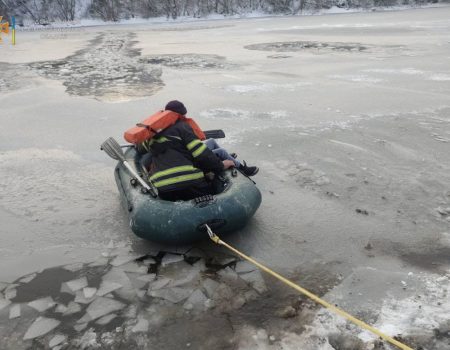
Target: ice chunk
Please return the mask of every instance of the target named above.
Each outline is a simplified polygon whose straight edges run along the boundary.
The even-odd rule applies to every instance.
[[[19,282],[24,283],[28,283],[33,280],[36,276],[38,274],[34,273],[32,274],[31,274],[27,276],[26,276],[20,280],[19,281]]]
[[[40,336],[44,335],[51,331],[58,326],[61,322],[57,320],[50,318],[42,317],[38,317],[31,325],[26,332],[23,339],[26,340],[33,339]]]
[[[1,291],[7,288],[10,284],[5,282],[0,282],[0,291]]]
[[[219,271],[218,274],[223,280],[228,281],[237,281],[239,276],[238,276],[236,272],[229,267],[226,267],[226,268]]]
[[[21,316],[21,311],[20,304],[14,304],[10,307],[9,314],[9,319],[13,319]]]
[[[66,336],[61,334],[56,334],[49,342],[49,347],[52,348],[60,344],[66,340]]]
[[[175,262],[183,261],[184,259],[183,255],[173,254],[168,253],[163,256],[161,263],[162,266],[166,266],[172,263],[177,263]]]
[[[145,274],[147,275],[139,276],[137,279],[141,281],[150,282],[154,281],[156,277],[156,274]]]
[[[191,309],[191,308],[204,310],[205,306],[205,302],[208,300],[206,296],[198,289],[196,289],[189,297],[186,301],[184,305],[184,308]]]
[[[86,311],[92,319],[96,319],[103,316],[115,311],[119,310],[125,307],[125,304],[122,303],[113,299],[103,297],[99,297],[93,301],[88,307]]]
[[[243,274],[240,275],[240,277],[251,285],[257,292],[261,294],[267,291],[267,288],[264,280],[259,270],[256,270],[249,273]]]
[[[164,289],[153,290],[149,292],[149,295],[156,298],[160,298],[166,300],[167,300],[173,303],[178,303],[184,300],[189,297],[192,292],[192,289],[187,289],[176,287],[172,288]]]
[[[68,304],[67,309],[63,314],[64,315],[69,315],[77,313],[81,311],[81,306],[77,303],[72,301]]]
[[[83,293],[85,298],[88,299],[92,298],[96,293],[97,292],[97,288],[92,288],[87,287],[83,288]]]
[[[68,308],[63,304],[57,304],[56,309],[55,307],[55,312],[60,313],[64,313],[66,312]]]
[[[88,324],[89,323],[84,323],[80,324],[76,324],[74,327],[75,330],[79,332],[86,328]]]
[[[113,319],[117,317],[118,316],[114,313],[103,316],[96,321],[96,324],[103,325],[105,325],[112,321]]]
[[[80,270],[83,268],[83,263],[79,262],[79,263],[70,264],[70,265],[63,266],[63,269],[73,272]]]
[[[80,290],[76,292],[75,300],[73,300],[77,303],[84,304],[88,304],[91,302],[95,299],[95,295],[92,297],[88,299],[89,298],[85,298],[84,292]]]
[[[77,324],[81,324],[88,323],[91,321],[92,321],[92,319],[88,313],[85,313],[81,318],[76,321]]]
[[[17,294],[17,290],[14,288],[9,288],[11,289],[7,289],[4,291],[4,295],[5,299],[6,299],[10,300],[15,298]]]
[[[140,265],[134,262],[130,262],[120,266],[120,269],[126,272],[142,274],[146,274],[148,270],[148,267],[143,265]]]
[[[65,282],[61,284],[61,292],[64,292],[72,294],[75,292],[88,286],[88,282],[86,277],[82,277],[82,278]]]
[[[138,258],[139,256],[136,254],[130,253],[132,254],[122,255],[116,256],[110,263],[111,265],[116,267],[125,264]]]
[[[91,349],[100,348],[101,345],[97,342],[97,334],[95,333],[93,328],[89,328],[78,341],[78,344],[81,349]]]
[[[147,332],[149,327],[149,321],[144,318],[139,318],[138,322],[137,323],[132,329],[131,331],[134,332]]]
[[[107,264],[109,260],[107,258],[103,257],[100,258],[95,261],[90,263],[88,266],[93,267],[103,266]]]
[[[144,298],[147,292],[146,290],[137,290],[136,292],[137,296],[141,299]]]
[[[0,299],[0,310],[1,310],[10,304],[11,304],[11,301],[6,299]]]
[[[203,287],[206,292],[207,296],[211,298],[213,296],[219,285],[219,283],[209,278],[206,278],[203,282]]]
[[[161,289],[167,286],[172,280],[168,278],[162,277],[160,278],[159,278],[153,283],[149,286],[149,291]]]
[[[106,281],[118,283],[123,287],[114,291],[121,297],[127,299],[133,299],[136,295],[134,288],[129,278],[126,273],[118,268],[112,268],[108,273],[103,276],[103,281]]]
[[[251,272],[257,269],[257,267],[250,263],[246,261],[238,261],[236,264],[235,270],[238,274]]]
[[[106,281],[103,281],[97,291],[97,296],[103,296],[111,292],[120,288],[122,288],[122,285],[118,283]]]
[[[28,307],[29,306],[40,312],[42,312],[52,307],[56,304],[51,297],[44,297],[46,298],[41,298],[28,303]]]

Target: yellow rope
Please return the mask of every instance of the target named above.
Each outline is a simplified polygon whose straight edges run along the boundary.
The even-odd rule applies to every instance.
[[[225,242],[220,239],[217,235],[212,232],[210,228],[206,225],[210,238],[217,244],[222,245],[229,249],[241,257],[257,266],[262,270],[269,274],[308,297],[328,309],[333,311],[346,319],[363,328],[371,332],[392,344],[403,350],[414,350],[406,345],[383,333],[379,330],[358,319],[335,306],[327,302],[305,289],[280,275],[248,256],[242,253]]]

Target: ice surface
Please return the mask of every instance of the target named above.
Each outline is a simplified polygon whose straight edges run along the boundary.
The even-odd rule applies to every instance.
[[[98,290],[96,294],[98,295],[96,296],[103,296],[120,288],[122,288],[122,285],[119,283],[107,281],[102,281]]]
[[[181,255],[166,253],[162,259],[161,264],[162,266],[166,266],[173,263],[179,262],[184,260],[184,259],[183,255]]]
[[[28,283],[34,279],[35,278],[37,274],[36,273],[32,273],[34,274],[31,274],[19,280],[19,282],[24,283]]]
[[[114,313],[103,316],[96,321],[96,324],[103,325],[105,325],[112,321],[113,319],[117,317],[118,316]]]
[[[133,327],[131,331],[135,333],[136,332],[147,332],[149,327],[149,321],[144,318],[139,318],[137,324]]]
[[[187,289],[176,287],[172,288],[153,290],[149,291],[149,295],[156,298],[159,298],[167,300],[173,303],[178,303],[184,300],[189,297],[192,292],[192,289]]]
[[[83,288],[83,293],[85,298],[88,299],[92,298],[96,293],[97,292],[97,288],[88,287],[84,287],[86,288]]]
[[[61,334],[56,334],[49,342],[49,347],[53,348],[54,347],[60,344],[66,340],[66,336]]]
[[[61,290],[61,292],[73,293],[83,288],[88,286],[88,282],[86,277],[82,277],[82,278],[69,281],[62,283]]]
[[[109,260],[107,259],[109,258],[101,257],[95,261],[91,262],[88,266],[92,267],[103,266],[107,264]]]
[[[13,319],[19,317],[20,317],[21,313],[21,308],[20,304],[14,304],[10,306],[9,319]]]
[[[99,297],[90,304],[86,310],[87,314],[93,319],[96,319],[103,316],[118,310],[120,310],[126,306],[122,303],[113,299],[103,297]]]
[[[147,282],[151,282],[155,280],[156,276],[156,274],[146,274],[148,275],[141,276],[140,275],[137,279],[141,281]]]
[[[38,317],[31,325],[28,329],[24,336],[24,340],[34,339],[35,338],[46,334],[51,331],[58,326],[61,322],[57,320],[50,318],[42,317]]]

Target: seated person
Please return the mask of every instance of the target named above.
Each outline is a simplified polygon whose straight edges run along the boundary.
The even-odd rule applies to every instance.
[[[198,139],[189,124],[183,121],[178,121],[173,125],[159,133],[157,136],[138,145],[137,149],[139,153],[146,151],[151,153],[152,159],[149,178],[158,190],[160,199],[172,201],[183,200],[188,200],[208,194],[215,194],[212,185],[205,180],[204,173],[212,172],[218,175],[224,170],[234,166],[234,161],[227,159],[222,161],[202,142]],[[183,115],[187,113],[185,106],[180,101],[170,101],[166,106],[165,110],[170,110]]]
[[[222,160],[230,160],[234,162],[235,167],[241,171],[244,175],[249,176],[253,176],[257,174],[259,170],[259,168],[255,166],[247,166],[244,160],[242,163],[236,159],[236,154],[230,154],[223,148],[221,148],[215,139],[208,139],[204,141],[204,142],[208,148]]]

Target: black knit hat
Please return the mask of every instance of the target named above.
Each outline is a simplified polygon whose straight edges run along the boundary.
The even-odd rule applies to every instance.
[[[183,103],[177,100],[173,100],[169,102],[168,102],[166,106],[165,105],[165,110],[169,110],[179,114],[184,115],[187,113],[187,110]]]

